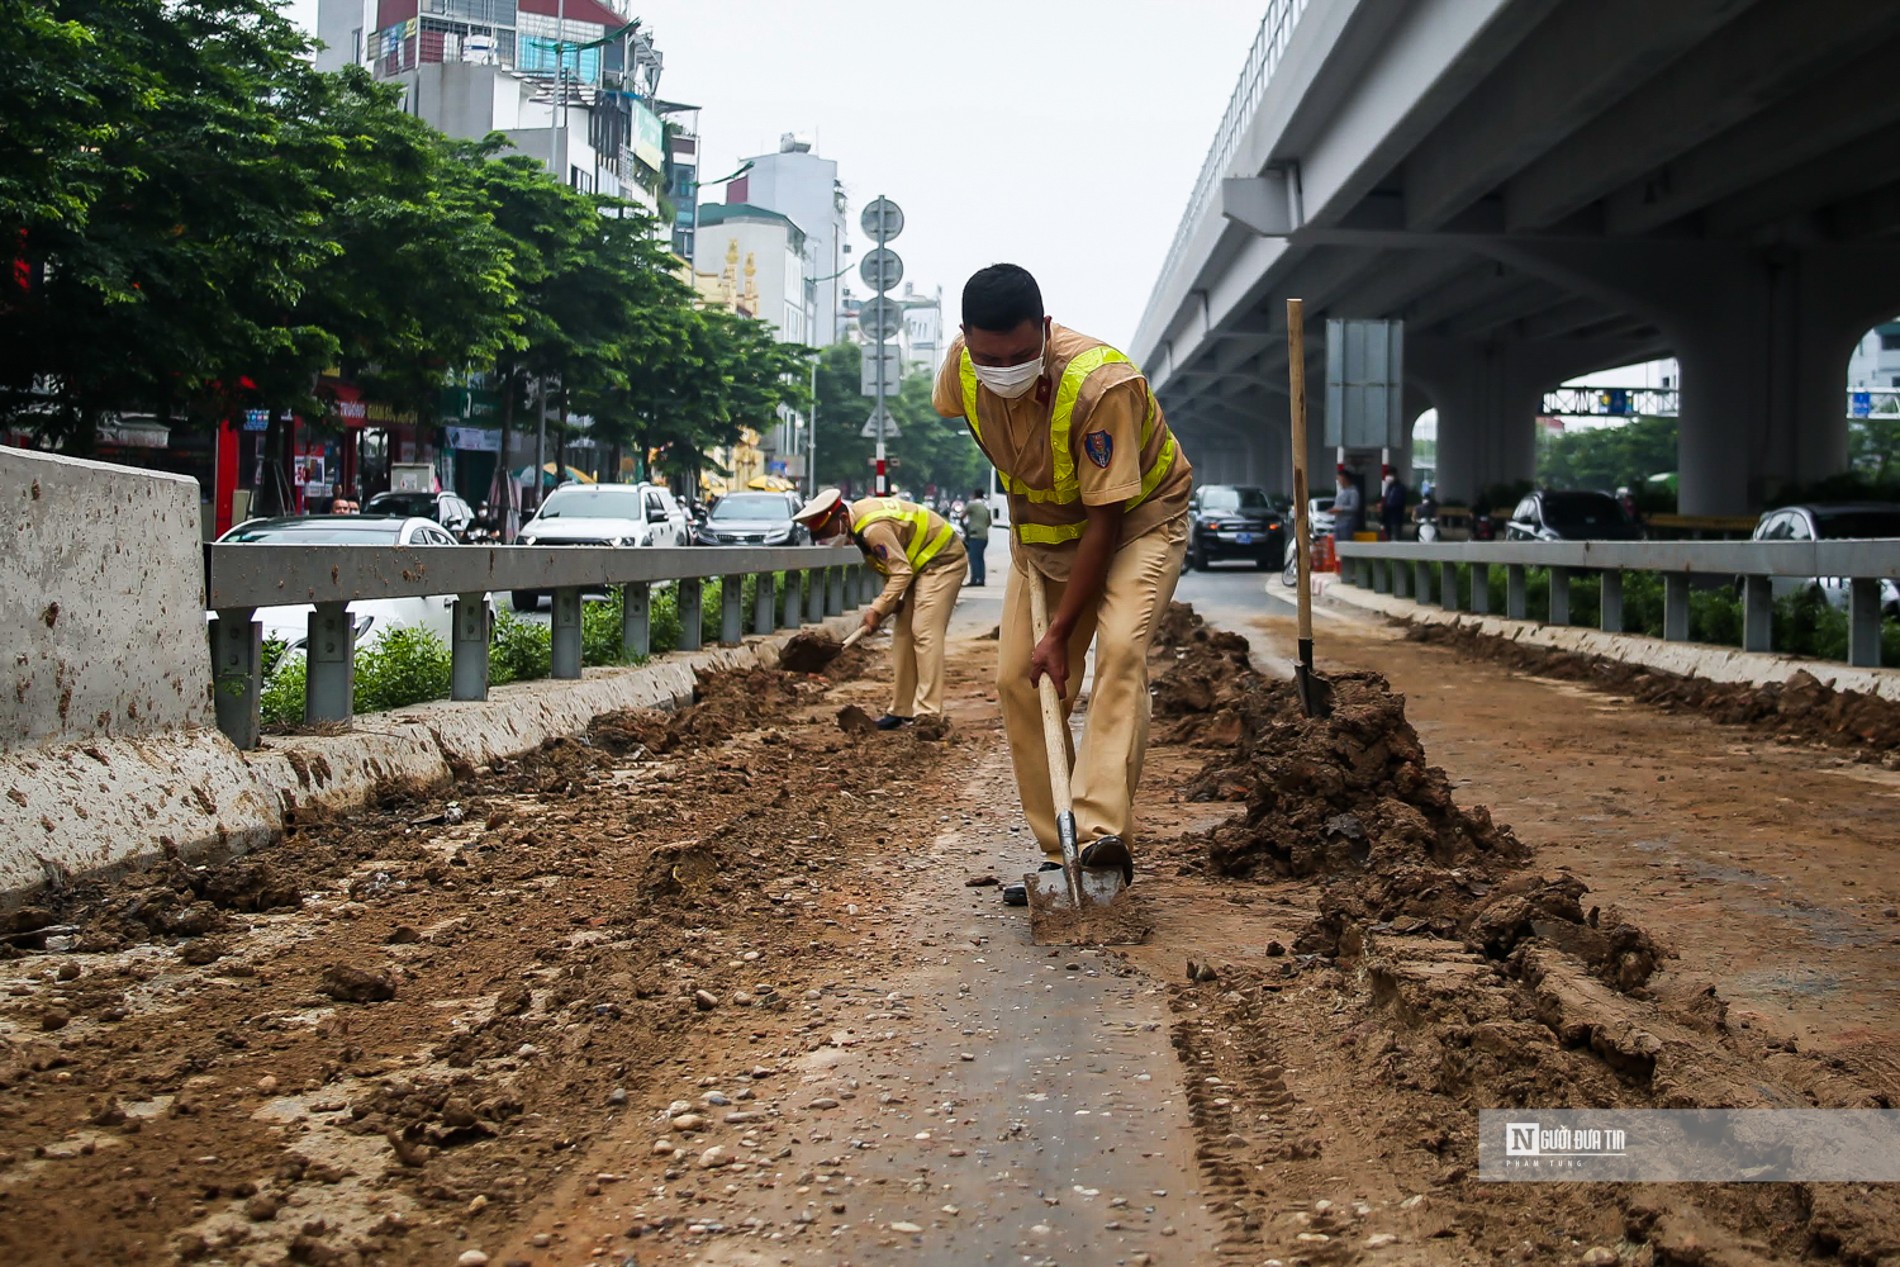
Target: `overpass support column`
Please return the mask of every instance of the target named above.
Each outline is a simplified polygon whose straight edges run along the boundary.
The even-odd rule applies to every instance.
[[[1885,243],[1755,247],[1726,243],[1651,240],[1551,243],[1493,242],[1482,249],[1507,263],[1656,322],[1674,347],[1683,366],[1679,436],[1679,509],[1693,515],[1747,515],[1788,486],[1810,484],[1846,470],[1845,367],[1853,343],[1868,327],[1900,308],[1900,247]]]
[[[1407,372],[1426,389],[1438,411],[1436,478],[1439,502],[1472,504],[1490,486],[1531,480],[1535,465],[1535,420],[1549,373],[1541,360],[1520,346],[1420,338],[1406,342]]]

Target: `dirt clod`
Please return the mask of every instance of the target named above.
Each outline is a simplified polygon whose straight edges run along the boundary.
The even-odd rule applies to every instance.
[[[396,998],[397,988],[395,980],[387,973],[334,963],[325,969],[319,989],[323,993],[341,1002],[362,1003],[387,1001]]]

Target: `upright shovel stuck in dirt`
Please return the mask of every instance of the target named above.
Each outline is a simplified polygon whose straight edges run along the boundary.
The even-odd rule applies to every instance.
[[[1061,871],[1043,871],[1025,875],[1034,940],[1039,944],[1074,941],[1111,942],[1119,939],[1106,928],[1091,934],[1074,919],[1110,905],[1123,888],[1123,872],[1117,867],[1085,867],[1081,864],[1071,790],[1071,772],[1065,733],[1066,727],[1055,685],[1046,674],[1037,679],[1048,764],[1062,857]],[[1047,601],[1042,576],[1031,566],[1027,579],[1035,640],[1039,644],[1048,629]],[[1049,919],[1059,911],[1070,917],[1063,921]]]
[[[1310,579],[1311,559],[1309,510],[1307,429],[1302,299],[1290,298],[1287,302],[1291,420],[1297,562],[1298,659],[1295,666],[1296,682],[1303,712],[1308,718],[1331,716],[1333,697],[1331,683],[1314,671]]]

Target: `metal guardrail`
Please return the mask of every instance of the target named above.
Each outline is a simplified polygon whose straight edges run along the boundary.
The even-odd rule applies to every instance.
[[[347,605],[356,600],[453,595],[451,700],[485,700],[489,689],[490,626],[486,600],[491,590],[552,592],[552,678],[577,679],[582,675],[582,591],[623,589],[622,650],[631,657],[649,653],[651,586],[675,582],[680,626],[679,650],[697,650],[704,641],[701,582],[722,579],[719,642],[737,645],[747,631],[742,588],[746,577],[757,577],[751,633],[762,635],[822,620],[868,602],[882,584],[856,551],[829,547],[656,547],[652,548],[484,546],[397,547],[215,544],[206,546],[206,607],[215,613],[211,634],[218,727],[240,748],[256,747],[261,727],[262,627],[254,615],[259,608],[313,604],[306,647],[305,722],[348,722],[352,714],[355,633]],[[781,572],[787,581],[781,595],[776,580]]]
[[[1286,51],[1294,27],[1306,9],[1309,0],[1271,0],[1204,161],[1151,295],[1150,305],[1161,295],[1178,264],[1208,199],[1234,159],[1240,140],[1259,105],[1266,87]]]
[[[1600,628],[1609,633],[1623,633],[1623,573],[1629,571],[1661,573],[1664,579],[1664,639],[1689,641],[1691,587],[1695,578],[1737,579],[1743,595],[1743,650],[1772,651],[1773,578],[1841,578],[1848,581],[1849,663],[1860,668],[1880,666],[1881,581],[1900,580],[1900,540],[1838,540],[1810,542],[1751,541],[1434,543],[1342,542],[1336,547],[1344,580],[1422,603],[1430,602],[1435,580],[1439,605],[1446,611],[1460,611],[1457,566],[1473,564],[1469,611],[1490,615],[1489,564],[1506,567],[1506,617],[1526,619],[1526,569],[1536,566],[1551,572],[1549,622],[1553,625],[1571,625],[1570,581],[1577,572],[1601,573]]]

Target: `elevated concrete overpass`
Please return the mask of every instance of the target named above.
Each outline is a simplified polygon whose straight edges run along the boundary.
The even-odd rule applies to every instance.
[[[1853,341],[1900,306],[1900,97],[1890,72],[1900,57],[1900,5],[1847,0],[1272,0],[1131,346],[1204,475],[1289,487],[1284,298],[1304,297],[1309,332],[1326,316],[1404,319],[1408,415],[1439,409],[1438,476],[1448,498],[1531,475],[1539,395],[1569,377],[1668,353],[1682,359],[1681,502],[1685,514],[1748,514],[1778,487],[1838,474],[1847,464],[1841,390]],[[1320,372],[1322,349],[1309,345],[1310,375]]]

